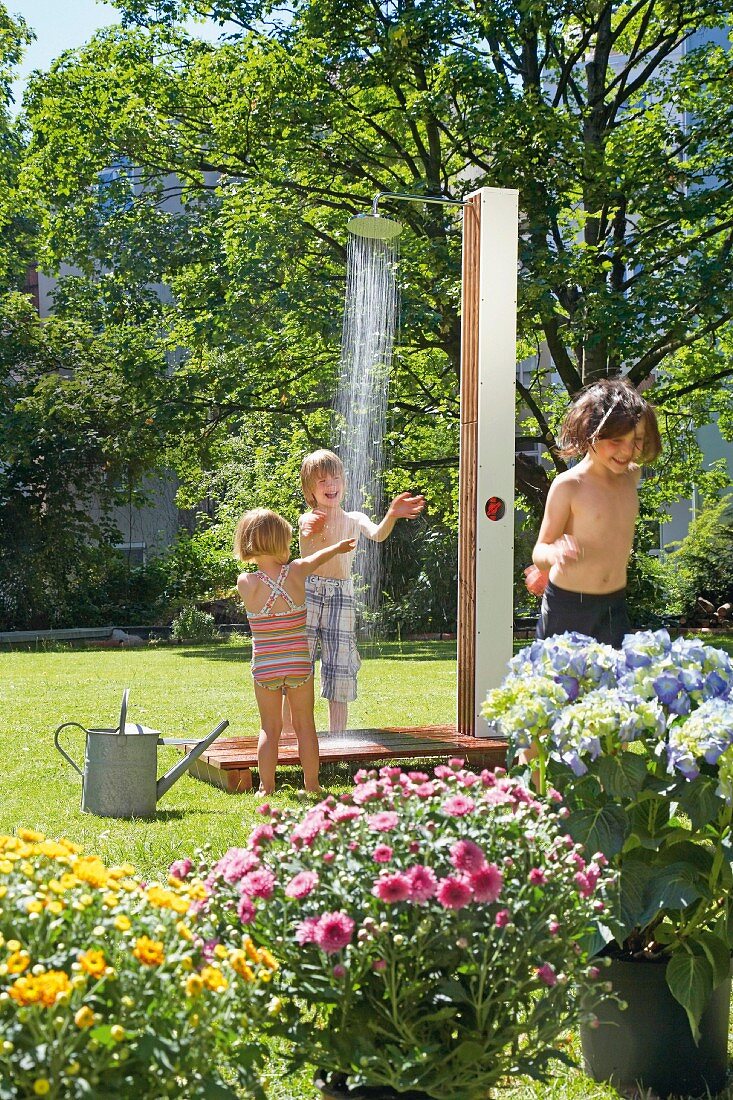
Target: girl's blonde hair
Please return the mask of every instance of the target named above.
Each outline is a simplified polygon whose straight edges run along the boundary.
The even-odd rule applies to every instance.
[[[270,555],[286,561],[290,554],[290,546],[292,535],[292,527],[282,516],[266,508],[256,508],[243,514],[235,531],[233,547],[235,558],[244,562],[249,562],[262,555]]]
[[[332,451],[321,449],[307,455],[303,460],[301,467],[301,483],[303,495],[307,503],[312,506],[316,503],[313,491],[313,485],[319,478],[328,476],[335,477],[339,476],[344,478],[344,467],[338,456]]]

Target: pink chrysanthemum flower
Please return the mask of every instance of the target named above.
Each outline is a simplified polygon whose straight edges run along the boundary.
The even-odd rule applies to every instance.
[[[491,863],[471,875],[469,881],[476,901],[483,903],[494,903],[500,896],[503,884],[503,876],[496,864]]]
[[[320,919],[316,917],[309,917],[298,924],[295,934],[296,941],[301,946],[315,942],[315,930]]]
[[[540,967],[536,969],[537,975],[543,983],[549,987],[554,987],[557,983],[557,975],[553,967],[549,963],[545,963]]]
[[[383,811],[367,816],[367,822],[370,828],[375,831],[385,832],[393,830],[397,825],[399,821],[399,815],[393,811]]]
[[[416,796],[422,799],[426,799],[432,797],[435,793],[437,788],[436,785],[433,781],[429,780],[416,786],[414,793]]]
[[[337,822],[341,822],[358,818],[362,816],[362,812],[358,807],[339,804],[334,809],[331,816],[333,821]]]
[[[322,914],[314,930],[314,938],[316,945],[328,954],[334,953],[342,949],[351,941],[355,924],[354,920],[345,913],[339,911]]]
[[[475,807],[475,802],[471,797],[461,794],[457,794],[447,799],[442,805],[443,811],[451,816],[464,816],[472,812]]]
[[[247,924],[253,920],[256,912],[254,904],[251,898],[246,895],[242,895],[239,900],[237,907],[237,913],[240,920],[243,924]]]
[[[381,900],[390,903],[394,903],[406,900],[411,894],[410,882],[407,876],[400,872],[390,874],[383,874],[374,884],[372,893]]]
[[[381,844],[376,846],[372,854],[372,858],[375,862],[382,863],[388,863],[392,858],[393,850],[389,845]]]
[[[264,843],[273,839],[275,834],[272,824],[261,824],[253,829],[248,839],[248,846],[257,852]]]
[[[286,885],[284,891],[285,895],[292,898],[301,899],[307,896],[318,885],[319,877],[316,872],[308,871],[302,871],[295,875]]]
[[[532,885],[545,885],[547,880],[545,873],[539,868],[535,867],[530,870],[528,877],[529,881]]]
[[[496,913],[495,922],[496,927],[501,928],[505,927],[510,922],[510,913],[508,909],[501,909]]]
[[[239,888],[242,894],[267,900],[272,896],[276,882],[275,876],[271,871],[264,869],[257,869],[247,873],[241,880]]]
[[[454,876],[448,876],[438,882],[437,899],[443,907],[457,910],[464,907],[470,902],[472,895],[472,888],[465,879]]]
[[[469,840],[460,840],[450,848],[450,857],[452,865],[458,870],[472,873],[481,869],[486,863],[485,852],[476,844]]]
[[[228,884],[233,884],[239,881],[244,875],[257,867],[259,863],[259,859],[253,851],[243,848],[231,848],[221,858],[215,866],[214,870],[220,874]]]
[[[416,865],[407,872],[407,876],[409,884],[409,900],[418,903],[423,903],[435,895],[437,887],[437,877],[431,868],[421,865]]]
[[[193,866],[192,862],[188,857],[174,862],[169,866],[169,874],[174,877],[180,880],[184,880],[190,872]]]

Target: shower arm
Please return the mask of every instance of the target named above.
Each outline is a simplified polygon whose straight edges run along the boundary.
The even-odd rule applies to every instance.
[[[388,198],[411,202],[444,204],[449,205],[458,205],[463,206],[469,204],[469,200],[456,200],[439,196],[420,196],[406,193],[384,192],[380,192],[375,195],[372,204],[372,215],[378,218],[378,206],[380,199]]]

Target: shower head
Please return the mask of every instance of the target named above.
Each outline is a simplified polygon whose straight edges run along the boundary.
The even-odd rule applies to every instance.
[[[397,237],[401,232],[403,226],[400,222],[373,213],[371,214],[361,214],[351,217],[347,224],[348,231],[355,235],[370,239],[387,241]]]

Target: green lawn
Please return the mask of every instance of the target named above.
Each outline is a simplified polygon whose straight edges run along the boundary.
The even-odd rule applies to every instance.
[[[0,652],[0,746],[4,773],[0,785],[0,833],[24,825],[54,836],[64,835],[111,861],[132,861],[143,874],[160,874],[172,860],[207,842],[218,852],[240,842],[256,818],[256,799],[247,795],[230,795],[185,776],[164,796],[155,820],[130,822],[90,817],[80,812],[81,780],[55,751],[52,731],[63,721],[75,720],[87,726],[115,726],[123,687],[131,688],[129,717],[174,736],[204,736],[224,717],[231,723],[226,735],[253,734],[257,729],[257,715],[248,670],[249,647],[245,642],[206,646],[162,646],[131,650],[57,648],[51,651]],[[352,727],[450,722],[455,718],[455,644],[430,642],[366,647],[360,679],[360,698],[351,711]],[[564,1071],[553,1086],[515,1083],[501,1094],[507,1100],[607,1100],[620,1096],[616,1089],[595,1085],[578,1073]],[[311,1100],[317,1095],[306,1077],[285,1076],[274,1063],[270,1093],[272,1100]],[[276,804],[294,803],[300,780],[299,769],[282,769]],[[336,792],[350,785],[349,768],[334,766],[324,770],[324,784]],[[83,735],[70,730],[67,743],[78,760],[83,756]],[[159,750],[159,775],[179,758],[174,749]],[[325,705],[317,703],[317,726],[326,727]],[[713,642],[733,652],[733,636]]]

